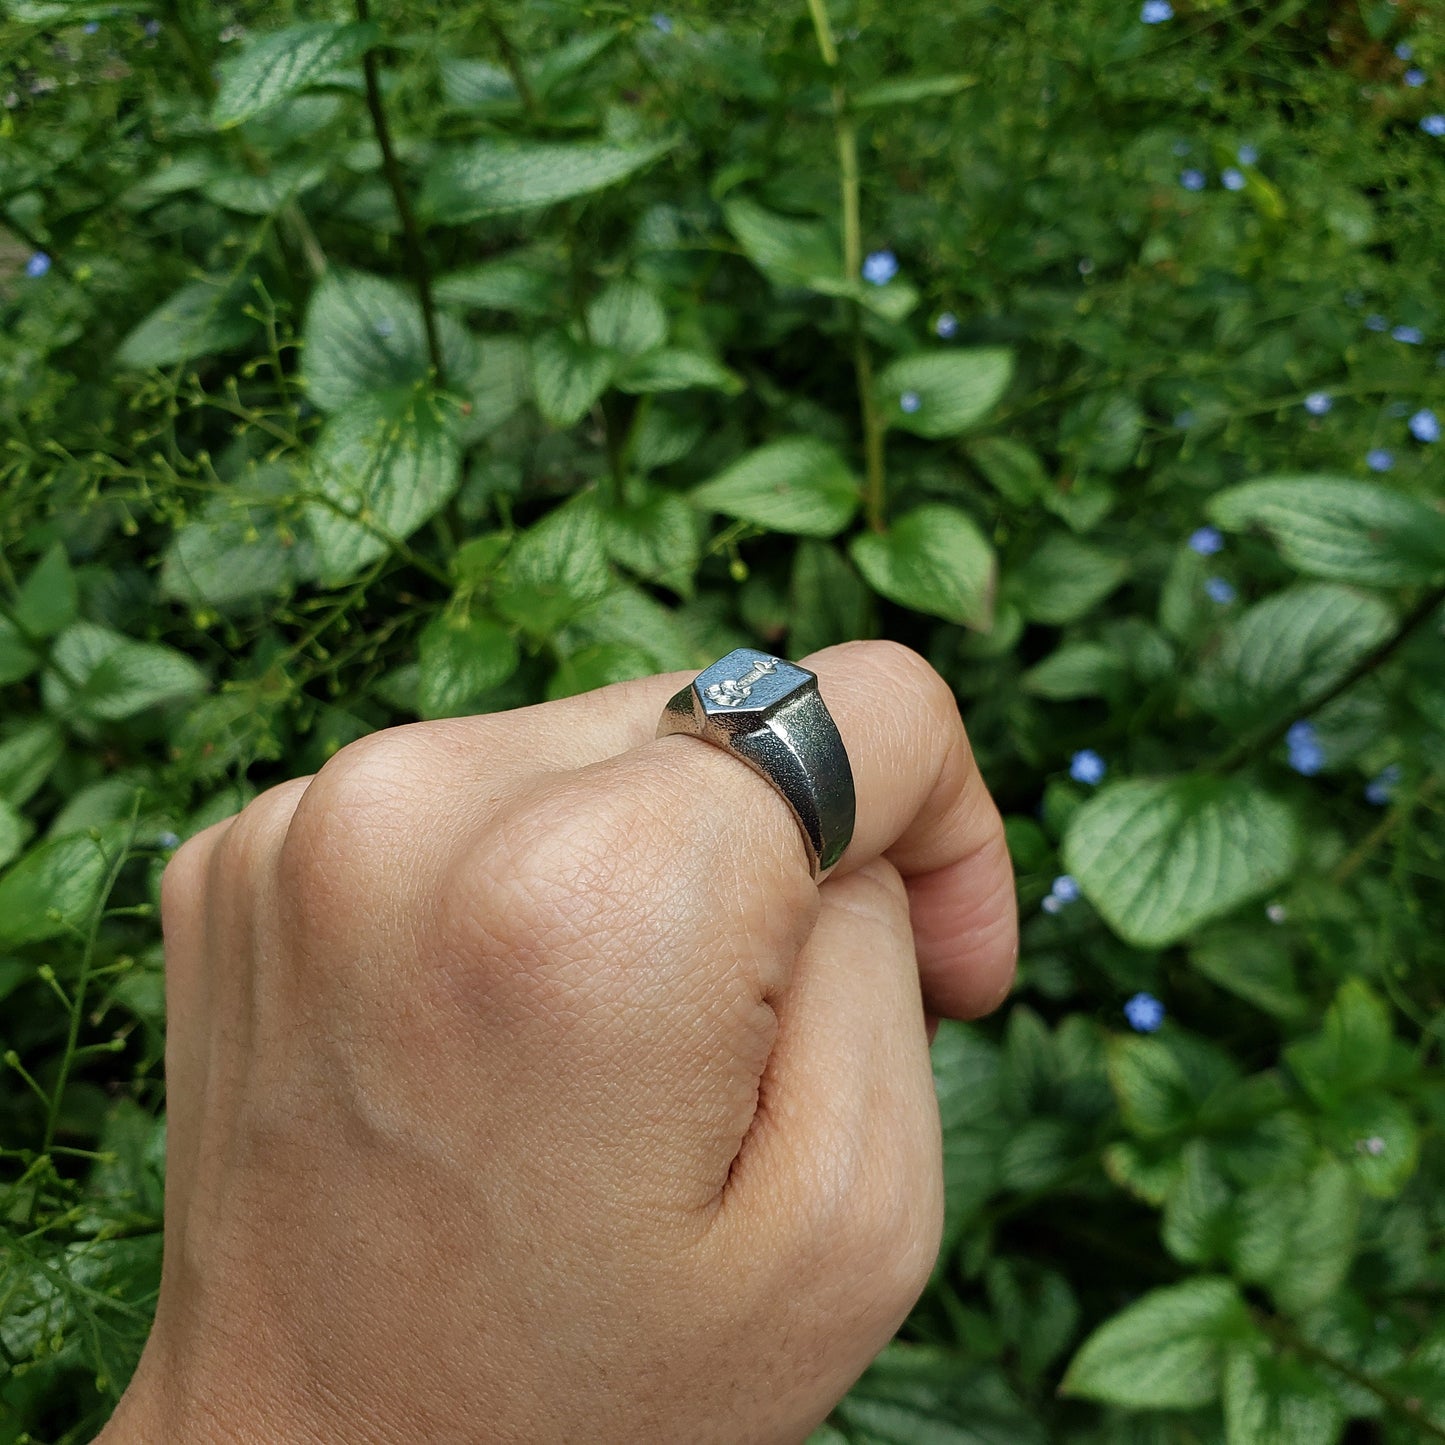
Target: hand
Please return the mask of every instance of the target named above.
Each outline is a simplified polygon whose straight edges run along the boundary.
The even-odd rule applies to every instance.
[[[791,1445],[807,1436],[902,1322],[927,1280],[939,1244],[942,1199],[939,1133],[924,1015],[978,1016],[1007,995],[1017,952],[1012,876],[998,815],[976,770],[951,690],[916,653],[886,641],[832,647],[808,659],[852,757],[858,822],[849,852],[820,888],[812,881],[799,828],[772,786],[718,747],[691,736],[653,737],[662,705],[693,673],[654,677],[511,713],[395,727],[346,746],[315,775],[280,785],[183,845],[164,874],[169,1114],[164,1271],[154,1330],[105,1443],[529,1442]]]

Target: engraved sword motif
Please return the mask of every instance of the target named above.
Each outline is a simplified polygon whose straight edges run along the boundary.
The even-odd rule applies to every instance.
[[[709,700],[721,706],[737,706],[750,696],[753,684],[774,671],[779,661],[775,656],[754,663],[746,673],[735,679],[727,679],[709,686],[705,691]]]

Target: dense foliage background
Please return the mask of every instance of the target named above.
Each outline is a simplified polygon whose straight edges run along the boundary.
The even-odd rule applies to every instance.
[[[996,1019],[944,1028],[935,1047],[950,1185],[946,1247],[914,1318],[816,1439],[829,1445],[1288,1445],[1445,1440],[1445,1114],[1441,771],[1445,768],[1445,541],[1437,415],[1445,412],[1445,14],[1421,1],[845,0],[683,5],[653,16],[602,0],[223,4],[0,3],[0,545],[0,1442],[88,1440],[123,1387],[145,1334],[160,1265],[163,999],[156,882],[177,841],[370,730],[410,719],[505,708],[762,644],[794,656],[847,636],[890,635],[921,649],[956,686],[984,771],[1008,817],[1025,931],[1019,990]]]

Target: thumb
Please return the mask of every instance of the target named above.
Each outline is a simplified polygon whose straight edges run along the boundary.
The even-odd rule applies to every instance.
[[[832,1375],[831,1386],[840,1395],[895,1332],[923,1290],[935,1262],[942,1229],[943,1195],[940,1130],[905,882],[893,865],[881,857],[820,887],[820,914],[785,987],[772,999],[778,1018],[777,1037],[761,1078],[756,1113],[736,1159],[712,1229],[724,1256],[760,1279],[791,1278],[789,1332],[816,1334],[818,1367]]]

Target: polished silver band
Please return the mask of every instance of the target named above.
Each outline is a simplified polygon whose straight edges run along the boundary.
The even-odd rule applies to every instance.
[[[839,732],[819,692],[817,675],[797,664],[751,648],[739,648],[716,661],[670,699],[664,709],[656,734],[690,733],[729,751],[767,779],[789,805],[801,828],[815,880],[821,881],[841,858],[853,835],[856,802],[852,769]]]

